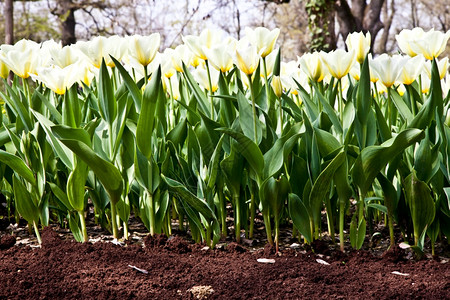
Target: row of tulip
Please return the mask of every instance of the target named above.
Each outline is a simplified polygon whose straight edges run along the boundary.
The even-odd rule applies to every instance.
[[[39,222],[46,227],[52,219],[67,224],[78,241],[88,241],[85,221],[87,202],[93,202],[96,221],[119,238],[119,228],[123,227],[123,237],[128,238],[128,222],[132,211],[145,225],[151,234],[163,232],[170,235],[172,221],[177,219],[181,230],[187,224],[194,240],[212,246],[227,233],[227,206],[231,203],[235,238],[239,243],[242,233],[252,238],[256,213],[262,213],[269,243],[278,247],[281,223],[293,223],[294,233],[309,243],[322,235],[321,211],[326,212],[328,231],[333,241],[338,226],[340,246],[344,251],[346,216],[351,216],[349,240],[353,248],[362,248],[368,227],[373,234],[373,224],[383,222],[389,227],[391,247],[394,243],[394,223],[406,238],[414,241],[413,250],[422,251],[426,235],[431,242],[433,252],[436,239],[450,236],[450,163],[449,92],[448,57],[438,58],[445,49],[450,33],[422,29],[404,30],[396,37],[401,50],[406,54],[370,56],[370,34],[352,33],[346,40],[347,50],[303,54],[297,61],[281,62],[281,49],[275,49],[279,29],[247,28],[246,37],[238,41],[207,29],[198,36],[184,36],[182,45],[159,54],[160,35],[98,38],[64,47],[52,41],[39,44],[26,40],[0,47],[0,73],[4,80],[2,123],[0,130],[1,191],[22,217],[32,224],[39,239]],[[9,85],[6,80],[10,71],[16,75]]]

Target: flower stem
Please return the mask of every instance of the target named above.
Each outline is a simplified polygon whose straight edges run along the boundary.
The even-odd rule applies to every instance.
[[[252,106],[253,116],[254,134],[254,140],[255,144],[258,144],[257,127],[257,118],[256,109],[254,92],[252,84],[252,80],[251,75],[247,75],[248,77],[250,90],[251,94]]]
[[[211,106],[211,119],[214,120],[214,110],[213,93],[212,82],[211,77],[209,65],[208,60],[205,60],[206,67],[207,71],[209,87],[210,104]]]

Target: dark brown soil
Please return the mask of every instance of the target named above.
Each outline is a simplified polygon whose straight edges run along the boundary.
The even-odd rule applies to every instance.
[[[366,251],[352,252],[348,254],[341,254],[334,251],[328,256],[298,250],[284,249],[280,255],[275,255],[270,247],[252,252],[240,245],[231,243],[215,250],[209,250],[199,245],[192,244],[179,236],[167,238],[163,236],[148,237],[144,239],[145,248],[135,242],[123,246],[104,242],[81,244],[62,238],[53,229],[47,229],[42,232],[43,246],[39,248],[18,244],[11,246],[12,238],[4,236],[1,240],[4,250],[0,250],[0,299],[203,299],[291,299],[450,299],[450,263],[446,260],[427,260],[415,261],[405,258],[403,251],[396,251],[381,257],[376,257]],[[258,258],[270,258],[276,261],[272,264],[257,262]],[[329,265],[323,264],[325,260]]]

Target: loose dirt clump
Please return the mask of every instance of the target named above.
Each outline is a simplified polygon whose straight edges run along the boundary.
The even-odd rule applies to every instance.
[[[7,234],[4,234],[0,239],[0,250],[8,249],[14,246],[16,242],[16,240],[15,236]]]

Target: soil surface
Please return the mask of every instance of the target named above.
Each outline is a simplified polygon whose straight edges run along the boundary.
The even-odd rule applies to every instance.
[[[48,227],[42,231],[43,244],[41,248],[18,242],[13,236],[3,235],[0,241],[0,299],[364,299],[450,299],[450,264],[447,259],[428,259],[417,261],[409,259],[403,250],[398,249],[383,256],[376,256],[366,251],[355,251],[343,254],[318,244],[314,252],[302,249],[285,249],[277,256],[270,247],[255,250],[235,243],[223,243],[214,250],[189,242],[180,236],[165,237],[161,236],[143,238],[141,243],[132,242],[127,244],[106,242],[78,243]],[[258,262],[263,257],[269,262]]]

